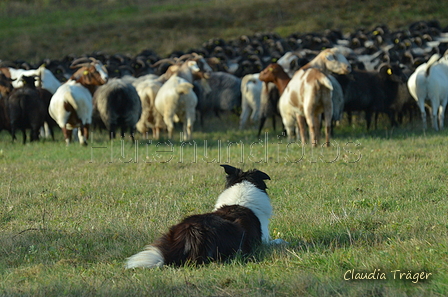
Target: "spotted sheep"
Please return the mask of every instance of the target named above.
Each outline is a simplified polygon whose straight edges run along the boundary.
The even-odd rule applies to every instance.
[[[80,58],[72,62],[71,68],[79,68],[70,78],[67,82],[60,86],[52,97],[50,102],[49,109],[50,116],[55,120],[63,132],[65,141],[68,145],[71,141],[73,129],[79,127],[78,134],[80,143],[87,146],[87,140],[89,136],[89,127],[92,121],[92,109],[93,111],[92,98],[93,94],[97,87],[106,83],[108,79],[108,74],[106,69],[100,61],[93,58]]]
[[[319,142],[319,131],[322,112],[325,118],[326,146],[330,145],[331,120],[333,115],[333,110],[332,95],[333,87],[332,82],[327,75],[332,73],[347,74],[351,71],[351,67],[347,60],[336,48],[322,50],[316,57],[307,64],[298,70],[294,75],[279,100],[279,108],[283,123],[286,129],[289,140],[292,140],[293,131],[299,132],[302,142],[306,144],[305,129],[307,124],[309,128],[310,140],[313,146],[317,146]],[[300,131],[296,131],[297,123]]]
[[[259,79],[265,83],[272,82],[276,85],[279,91],[279,92],[281,96],[289,83],[291,79],[289,75],[285,71],[282,66],[277,63],[272,63],[266,67],[261,73],[260,71]]]
[[[53,94],[59,88],[61,84],[59,80],[55,77],[51,71],[46,68],[43,63],[39,68],[26,70],[24,69],[17,69],[10,67],[4,67],[0,68],[0,72],[12,80],[12,87],[17,88],[24,86],[24,81],[20,78],[23,76],[33,76],[37,78],[34,83],[36,87],[40,87],[46,89]]]
[[[262,95],[262,114],[260,119],[260,123],[258,133],[258,137],[260,136],[263,126],[268,114],[268,112],[272,113],[273,124],[275,130],[275,114],[279,115],[278,112],[278,102],[280,97],[283,93],[286,87],[291,79],[289,75],[280,64],[276,63],[270,63],[265,69],[261,71],[259,75],[259,79],[264,82],[263,86]]]

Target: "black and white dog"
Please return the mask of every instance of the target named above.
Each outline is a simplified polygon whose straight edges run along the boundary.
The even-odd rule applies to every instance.
[[[244,254],[251,253],[260,243],[270,243],[268,225],[272,212],[270,200],[266,192],[267,187],[264,180],[270,180],[269,176],[265,173],[255,169],[244,172],[240,169],[227,165],[221,165],[227,174],[225,190],[219,196],[213,212],[209,213],[190,216],[186,218],[180,223],[171,227],[169,231],[143,251],[128,258],[126,264],[126,268],[147,267],[145,268],[159,267],[166,265],[180,265],[193,262],[198,264],[228,259],[240,251]]]

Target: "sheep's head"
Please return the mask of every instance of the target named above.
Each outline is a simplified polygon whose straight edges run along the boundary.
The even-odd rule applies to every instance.
[[[0,99],[5,98],[6,98],[13,89],[13,87],[11,83],[12,81],[13,80],[2,73],[0,73]]]
[[[394,64],[392,65],[386,63],[381,65],[380,66],[378,70],[378,71],[382,80],[388,80],[397,83],[404,83],[408,80],[404,74],[399,65]]]
[[[281,72],[285,72],[280,68],[282,68],[279,64],[275,63],[271,63],[271,64],[267,66],[264,70],[261,71],[259,75],[259,79],[264,82],[272,82],[274,81],[277,74]]]
[[[184,55],[178,58],[179,61],[184,61],[189,64],[188,65],[192,71],[192,73],[194,77],[194,79],[209,79],[213,70],[204,58],[203,56],[196,54],[198,53],[193,53],[191,54]],[[196,66],[195,67],[193,63],[190,62],[195,62]]]
[[[351,72],[351,65],[348,61],[345,56],[336,49],[330,49],[328,54],[326,56],[327,63],[327,68],[331,71],[338,74],[347,74]]]
[[[196,62],[196,61],[191,60],[186,62],[185,62],[188,66],[188,67],[191,71],[194,76],[200,72],[200,69],[197,63]]]
[[[72,62],[70,68],[79,68],[73,75],[72,77],[84,85],[97,86],[107,83],[108,77],[108,73],[106,68],[100,61],[93,58],[85,59],[87,58],[81,58]]]
[[[20,78],[20,79],[25,87],[35,88],[36,77],[37,78],[39,77],[35,75],[28,76],[22,75]]]
[[[202,56],[197,56],[195,59],[196,62],[200,70],[199,73],[199,77],[202,78],[208,79],[211,77],[211,73],[213,72],[212,68],[210,66]]]
[[[326,73],[331,72],[338,74],[347,74],[351,72],[351,65],[342,53],[336,48],[327,49],[322,51],[311,63],[316,62],[321,70]]]

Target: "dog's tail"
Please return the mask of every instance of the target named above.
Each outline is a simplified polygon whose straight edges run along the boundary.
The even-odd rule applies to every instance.
[[[128,258],[127,259],[125,267],[127,269],[140,267],[147,268],[152,268],[159,267],[163,266],[165,261],[160,249],[154,246],[148,246],[145,250],[134,255]]]

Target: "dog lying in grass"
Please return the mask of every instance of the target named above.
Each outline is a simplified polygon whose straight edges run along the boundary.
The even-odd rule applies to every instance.
[[[174,265],[178,266],[188,263],[200,264],[229,259],[237,253],[249,254],[262,243],[281,243],[285,241],[270,241],[268,226],[272,211],[269,197],[266,192],[267,187],[264,180],[271,180],[267,174],[256,169],[246,171],[227,165],[222,165],[227,175],[225,189],[218,198],[213,212],[189,216],[177,225],[172,226],[168,232],[142,251],[128,258],[126,262],[126,269],[139,267],[152,268],[167,265]]]

